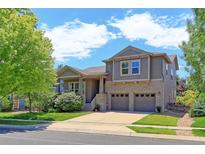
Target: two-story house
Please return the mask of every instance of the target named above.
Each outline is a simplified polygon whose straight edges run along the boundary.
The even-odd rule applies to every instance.
[[[84,110],[91,110],[94,108],[95,104],[99,104],[101,111],[107,111],[111,110],[120,111],[132,111],[155,112],[157,107],[161,107],[163,112],[166,108],[166,103],[174,103],[176,99],[176,70],[179,69],[177,57],[176,55],[169,56],[165,53],[159,53],[149,52],[130,46],[129,46],[124,49],[110,58],[102,61],[105,63],[105,66],[96,67],[92,67],[85,69],[80,69],[69,66],[65,66],[57,72],[59,81],[58,92],[66,92],[73,91],[81,95],[84,99]]]

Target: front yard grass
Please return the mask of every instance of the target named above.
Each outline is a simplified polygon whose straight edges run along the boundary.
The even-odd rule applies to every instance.
[[[193,128],[192,133],[194,136],[205,137],[205,130],[200,130],[194,129]]]
[[[31,121],[23,121],[9,120],[0,119],[0,124],[13,125],[28,125],[43,124],[47,124],[45,122],[41,122]]]
[[[128,128],[129,128],[137,133],[141,133],[156,134],[161,134],[172,135],[176,135],[176,131],[171,129],[163,128],[158,128],[146,127],[142,127],[128,126]]]
[[[61,121],[70,119],[81,116],[91,113],[92,112],[73,112],[57,113],[50,113],[38,112],[34,112],[32,113],[22,113],[18,114],[6,113],[0,113],[0,118],[15,119],[33,120],[40,120],[57,121]]]
[[[159,114],[151,114],[147,116],[133,123],[133,124],[144,125],[154,125],[169,126],[177,126],[177,122],[179,118],[177,117],[165,115]]]
[[[195,119],[194,117],[194,123],[193,121],[192,127],[205,127],[205,117],[196,117]]]

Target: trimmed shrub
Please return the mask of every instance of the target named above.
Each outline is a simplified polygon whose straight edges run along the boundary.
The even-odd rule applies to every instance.
[[[196,117],[205,116],[205,93],[201,93],[198,98],[197,101],[191,109],[190,112],[191,117]]]
[[[83,105],[83,100],[81,96],[75,94],[74,92],[69,92],[71,93],[64,93],[60,95],[55,99],[55,103],[54,108],[59,112],[64,112],[79,111],[82,109]]]

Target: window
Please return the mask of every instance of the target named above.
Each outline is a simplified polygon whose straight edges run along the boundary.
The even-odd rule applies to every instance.
[[[149,97],[149,94],[144,95],[147,97]]]
[[[140,72],[140,61],[138,60],[136,61],[132,61],[132,74],[139,74]]]
[[[121,61],[121,75],[136,75],[140,74],[140,60],[132,60],[132,61],[130,60],[128,61]]]
[[[166,75],[168,75],[168,66],[170,65],[166,64]]]
[[[79,83],[77,82],[69,82],[68,84],[68,88],[70,92],[72,91],[76,93],[79,93]]]
[[[174,73],[173,74],[173,69],[171,69],[171,79],[173,79]]]
[[[121,74],[124,75],[128,75],[129,71],[129,64],[126,60],[126,62],[124,61],[122,62],[121,63]]]

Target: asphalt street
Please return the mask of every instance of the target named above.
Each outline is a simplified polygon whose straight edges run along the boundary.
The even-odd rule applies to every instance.
[[[3,145],[184,145],[201,144],[205,144],[204,142],[187,141],[177,140],[164,139],[148,138],[126,136],[110,135],[94,134],[84,133],[68,132],[58,131],[36,130],[19,130],[3,128],[0,128],[0,144]]]

